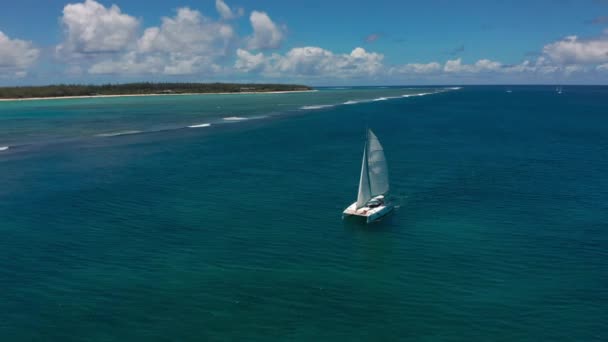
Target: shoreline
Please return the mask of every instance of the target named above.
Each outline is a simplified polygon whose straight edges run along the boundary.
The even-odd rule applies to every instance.
[[[197,93],[181,93],[159,94],[128,94],[106,95],[93,95],[71,96],[47,97],[17,98],[0,98],[0,102],[27,101],[49,100],[72,99],[81,99],[104,98],[127,97],[163,96],[181,96],[204,95],[239,95],[243,94],[247,95],[256,94],[275,94],[298,93],[316,92],[319,90],[313,89],[309,90],[299,90],[277,91],[241,92],[219,92]]]

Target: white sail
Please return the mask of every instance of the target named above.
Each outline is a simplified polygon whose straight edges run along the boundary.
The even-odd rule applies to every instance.
[[[386,159],[384,153],[383,148],[378,139],[372,131],[368,129],[367,156],[367,161],[368,175],[370,187],[371,197],[386,194],[389,190],[388,168]]]
[[[356,205],[357,209],[362,207],[372,198],[371,193],[368,170],[368,163],[366,149],[367,151],[367,143],[364,151],[362,160],[362,164],[358,194]]]

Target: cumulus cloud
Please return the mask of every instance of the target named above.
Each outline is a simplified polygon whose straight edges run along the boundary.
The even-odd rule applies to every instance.
[[[17,39],[11,39],[0,30],[0,76],[12,76],[21,77],[25,76],[27,72],[26,70],[39,58],[40,50],[34,47],[31,42]]]
[[[139,23],[137,19],[121,12],[120,8],[114,4],[108,8],[93,0],[87,0],[82,3],[69,4],[64,7],[61,19],[65,32],[65,41],[61,44],[57,46],[57,52],[61,54],[71,55],[72,54],[89,54],[115,52],[125,51],[136,39],[139,27]]]
[[[277,26],[265,12],[253,11],[250,16],[250,21],[253,28],[253,35],[248,40],[248,45],[249,49],[271,49],[280,47],[285,35],[284,30]]]
[[[447,61],[444,66],[443,71],[449,73],[474,73],[494,71],[498,71],[502,68],[502,64],[499,62],[493,61],[486,59],[481,59],[473,64],[463,64],[461,58],[456,59]]]
[[[160,26],[146,29],[132,50],[116,58],[100,61],[92,65],[89,69],[89,73],[100,74],[120,74],[124,73],[137,74],[154,73],[170,75],[182,75],[207,72],[215,72],[220,69],[216,61],[226,56],[230,47],[236,36],[233,28],[228,24],[210,19],[204,16],[198,11],[187,8],[180,8],[174,17],[164,17]]]
[[[389,73],[396,74],[426,74],[435,73],[441,71],[442,67],[438,62],[432,62],[428,63],[410,63],[392,68]]]
[[[263,53],[253,54],[248,51],[238,48],[236,54],[237,52],[237,59],[235,64],[235,68],[240,71],[247,72],[255,72],[260,71],[267,65],[267,61]]]
[[[159,52],[178,53],[182,55],[202,54],[207,55],[223,55],[230,42],[235,36],[233,28],[230,25],[214,21],[201,15],[198,11],[187,8],[179,8],[175,17],[171,18],[166,17],[162,19],[162,23],[160,27],[154,27],[146,29],[143,35],[139,40],[137,45],[140,52]]]
[[[222,0],[216,0],[216,9],[223,19],[228,20],[233,19],[239,17],[243,15],[244,11],[242,8],[238,8],[235,12]]]
[[[608,71],[608,63],[603,64],[599,65],[595,68],[599,71]]]
[[[608,36],[602,36],[598,38],[583,40],[574,35],[572,35],[561,40],[544,46],[543,52],[556,62],[566,64],[592,64],[608,62]]]
[[[328,50],[318,47],[311,46],[293,48],[284,55],[276,54],[266,57],[263,53],[253,54],[245,50],[237,50],[237,60],[234,67],[241,71],[260,71],[265,74],[270,75],[298,76],[309,77],[323,76],[330,77],[351,77],[374,76],[380,73],[383,67],[382,63],[383,55],[367,51],[360,47],[355,48],[348,54],[336,54]]]
[[[97,63],[90,67],[89,73],[94,74],[119,74],[123,75],[132,74],[159,73],[163,73],[163,68],[164,60],[157,56],[140,56],[135,52],[129,52],[122,56],[116,60],[105,60]]]

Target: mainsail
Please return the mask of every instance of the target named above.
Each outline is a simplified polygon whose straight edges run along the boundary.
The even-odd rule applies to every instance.
[[[376,135],[370,130],[368,130],[368,135],[367,152],[369,176],[371,192],[371,196],[383,195],[387,193],[389,190],[388,169],[386,160],[383,149]]]
[[[356,208],[362,208],[369,200],[375,196],[386,194],[389,190],[388,171],[386,159],[381,145],[378,139],[372,131],[368,129],[367,135],[367,139],[364,150],[360,180]]]

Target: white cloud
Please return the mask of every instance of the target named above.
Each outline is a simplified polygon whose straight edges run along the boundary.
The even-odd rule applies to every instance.
[[[587,70],[587,69],[585,66],[573,64],[574,65],[568,65],[563,68],[564,73],[567,75],[578,72],[583,72]]]
[[[502,68],[502,64],[499,62],[493,61],[486,59],[481,59],[473,64],[463,64],[461,58],[456,59],[452,60],[447,60],[444,66],[443,71],[449,73],[474,73],[494,71],[500,71]]]
[[[103,60],[92,65],[88,72],[96,74],[119,74],[123,73],[136,74],[153,73],[171,75],[182,75],[208,72],[217,72],[220,68],[216,62],[227,54],[235,38],[234,29],[228,24],[213,20],[205,17],[198,11],[187,8],[180,8],[174,17],[164,17],[160,26],[146,29],[131,51],[113,59]]]
[[[95,64],[89,69],[89,73],[94,74],[134,74],[157,73],[163,73],[163,66],[164,62],[162,58],[155,56],[148,56],[144,57],[138,56],[136,52],[129,52],[120,57],[118,60],[105,60]]]
[[[262,70],[266,65],[266,61],[265,56],[261,52],[257,54],[253,54],[243,49],[237,49],[237,59],[235,64],[235,68],[240,71],[247,72],[254,72]]]
[[[335,54],[328,50],[318,47],[298,47],[290,50],[285,55],[275,54],[266,57],[263,53],[253,54],[245,50],[239,49],[237,53],[236,69],[242,71],[260,71],[264,74],[271,76],[295,76],[314,77],[318,76],[347,78],[348,77],[375,76],[383,70],[382,60],[384,55],[367,51],[360,47],[355,48],[350,54]]]
[[[244,11],[242,8],[238,8],[235,12],[222,0],[216,0],[216,9],[223,19],[228,20],[233,19],[239,17],[243,15]]]
[[[138,42],[138,51],[143,52],[165,52],[186,55],[199,54],[210,55],[224,55],[226,49],[235,35],[233,29],[230,25],[214,21],[201,15],[198,11],[187,8],[179,8],[174,18],[163,17],[161,27],[154,27],[146,29],[143,35]]]
[[[253,11],[250,16],[250,21],[254,31],[252,36],[248,39],[248,45],[249,49],[267,49],[278,48],[281,44],[284,38],[284,31],[276,25],[265,12]]]
[[[599,71],[608,71],[608,63],[603,64],[599,65],[595,68]]]
[[[410,63],[392,68],[390,69],[390,73],[395,74],[426,74],[435,73],[441,70],[441,64],[434,62],[430,62],[428,63]]]
[[[93,0],[87,0],[82,3],[69,4],[64,7],[61,21],[64,27],[66,37],[64,42],[57,46],[57,52],[61,54],[89,54],[113,52],[120,52],[126,50],[135,41],[139,27],[139,23],[137,19],[126,14],[123,14],[118,6],[114,5],[108,8]]]
[[[543,52],[553,60],[559,63],[570,64],[591,64],[608,62],[608,36],[603,36],[594,39],[582,40],[573,34],[561,40],[544,46]]]
[[[4,75],[20,77],[24,77],[27,73],[26,71],[38,58],[40,54],[40,50],[34,47],[31,42],[17,39],[11,39],[0,30],[0,76]]]

